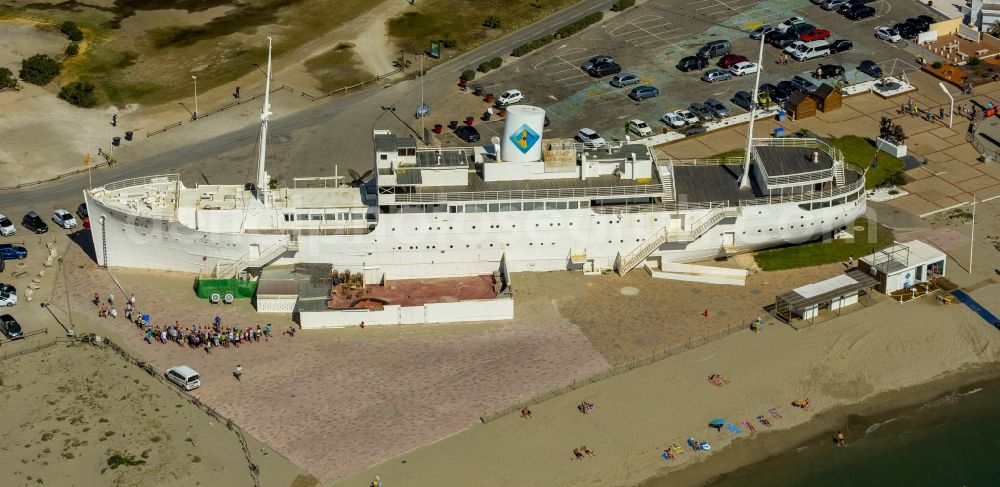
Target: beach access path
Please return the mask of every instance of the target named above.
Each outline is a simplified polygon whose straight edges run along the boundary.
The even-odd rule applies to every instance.
[[[712,430],[707,424],[714,418],[726,418],[738,424],[764,414],[778,430],[801,424],[832,408],[862,401],[879,393],[921,384],[957,371],[1000,361],[1000,346],[996,341],[997,331],[964,305],[941,305],[934,299],[923,299],[904,304],[888,301],[800,331],[781,325],[769,326],[760,334],[742,333],[569,393],[531,408],[533,415],[525,420],[517,413],[465,431],[338,481],[333,486],[365,485],[378,474],[386,484],[413,487],[449,485],[503,486],[518,485],[572,486],[579,485],[634,485],[647,478],[700,461],[712,461],[712,453],[687,450],[669,464],[660,454],[672,444],[684,445],[688,437],[710,441],[713,453],[738,438],[764,434],[767,428],[756,422],[756,434]],[[1000,286],[992,285],[970,293],[985,307],[1000,310]],[[583,445],[597,453],[593,458],[574,460],[573,449]],[[789,405],[800,396],[808,396],[814,406],[808,412]],[[731,382],[719,388],[706,380],[715,372],[725,375]],[[585,400],[595,405],[594,411],[584,416],[575,407]],[[783,418],[770,417],[768,410],[775,406]]]

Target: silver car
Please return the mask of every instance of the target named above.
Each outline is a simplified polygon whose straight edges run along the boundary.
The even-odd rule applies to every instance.
[[[707,71],[702,75],[701,80],[706,82],[713,83],[717,81],[722,81],[731,79],[732,75],[730,71],[719,69],[712,69]]]
[[[601,56],[596,56],[591,58],[581,65],[581,69],[586,72],[589,72],[591,68],[597,65],[602,64],[609,64],[614,62],[614,59],[610,56],[603,55]]]
[[[634,74],[626,73],[621,73],[616,75],[611,79],[610,83],[611,85],[619,88],[640,83],[640,78]]]
[[[722,118],[727,117],[731,115],[731,111],[721,102],[713,98],[710,98],[703,103],[717,118]]]

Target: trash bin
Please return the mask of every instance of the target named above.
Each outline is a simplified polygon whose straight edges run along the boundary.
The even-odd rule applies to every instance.
[[[776,127],[774,130],[774,137],[779,138],[783,136],[784,134],[785,129],[781,127]]]
[[[467,126],[472,126],[474,122],[474,117],[470,116],[468,116],[467,118],[466,116],[465,122]]]
[[[443,128],[442,124],[435,124],[433,130],[435,134],[441,134],[443,130]]]
[[[491,104],[493,103],[494,99],[494,95],[492,94],[487,94],[485,97],[485,102]]]
[[[473,89],[474,89],[474,95],[478,97],[483,95],[483,87],[480,85],[475,85]]]
[[[126,131],[125,134],[125,140],[128,141],[132,141],[133,139],[133,131]]]
[[[454,130],[458,127],[458,122],[457,120],[453,120],[449,122],[448,127],[449,129]]]
[[[785,117],[786,113],[784,109],[778,111],[777,118],[778,121],[783,121]]]
[[[121,137],[113,137],[113,141],[112,142],[113,146],[119,146],[121,141]]]

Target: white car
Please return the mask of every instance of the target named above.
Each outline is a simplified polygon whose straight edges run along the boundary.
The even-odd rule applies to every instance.
[[[686,123],[683,117],[676,112],[667,112],[660,118],[664,123],[673,128],[680,128],[685,127]]]
[[[875,37],[879,39],[894,43],[902,42],[902,38],[893,28],[889,27],[880,26],[875,29]]]
[[[496,99],[496,104],[499,106],[505,106],[513,104],[521,101],[525,98],[519,90],[514,89],[512,90],[508,90],[500,94]]]
[[[691,125],[697,124],[701,121],[698,116],[689,110],[685,109],[681,109],[674,112],[683,119],[686,124]]]
[[[12,307],[18,303],[17,295],[14,293],[0,292],[0,306]]]
[[[804,41],[795,41],[787,45],[783,50],[783,52],[790,55],[796,52],[799,46],[806,44]]]
[[[784,33],[794,26],[805,22],[805,19],[801,18],[802,17],[793,16],[779,24],[775,29],[779,32]]]
[[[593,149],[606,147],[608,142],[597,132],[589,128],[582,128],[575,137],[575,140],[583,144],[585,148]]]
[[[4,215],[0,213],[0,236],[13,236],[16,232],[16,228],[11,220]]]
[[[734,75],[738,76],[742,76],[755,73],[758,71],[758,64],[746,61],[735,64],[729,69]]]
[[[637,119],[633,119],[628,122],[628,131],[636,134],[640,136],[640,137],[644,137],[652,135],[652,128],[647,125],[644,121]]]
[[[71,229],[79,225],[73,215],[64,209],[58,209],[54,211],[52,218],[53,222],[57,225],[65,229]]]

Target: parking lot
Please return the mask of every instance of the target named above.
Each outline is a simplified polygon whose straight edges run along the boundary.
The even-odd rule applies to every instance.
[[[681,72],[675,66],[682,57],[692,55],[707,41],[725,39],[732,41],[733,51],[756,61],[759,42],[748,37],[748,32],[763,24],[775,25],[794,14],[805,18],[807,23],[830,30],[830,40],[847,39],[854,43],[853,50],[805,62],[790,61],[784,65],[776,64],[780,50],[765,44],[761,81],[774,83],[799,75],[807,78],[821,64],[838,64],[846,69],[841,81],[850,83],[872,79],[855,69],[862,60],[870,59],[881,64],[888,75],[892,64],[912,67],[915,56],[921,53],[908,41],[893,45],[875,38],[873,32],[876,26],[893,24],[921,14],[935,16],[932,12],[913,0],[878,0],[868,4],[876,9],[876,16],[856,22],[803,0],[697,0],[687,3],[676,0],[652,0],[567,39],[557,41],[477,81],[489,94],[515,88],[525,94],[524,102],[545,108],[551,121],[547,136],[572,136],[581,127],[591,127],[610,138],[623,138],[628,119],[637,118],[647,121],[657,133],[666,125],[659,120],[665,112],[688,107],[692,103],[714,98],[722,101],[736,114],[745,111],[728,101],[740,90],[753,92],[754,76],[750,75],[710,84],[699,79],[704,70]],[[633,86],[617,88],[609,84],[610,76],[595,80],[579,66],[595,55],[611,55],[624,71],[641,77],[641,83],[659,88],[661,95],[637,103],[626,97]]]

